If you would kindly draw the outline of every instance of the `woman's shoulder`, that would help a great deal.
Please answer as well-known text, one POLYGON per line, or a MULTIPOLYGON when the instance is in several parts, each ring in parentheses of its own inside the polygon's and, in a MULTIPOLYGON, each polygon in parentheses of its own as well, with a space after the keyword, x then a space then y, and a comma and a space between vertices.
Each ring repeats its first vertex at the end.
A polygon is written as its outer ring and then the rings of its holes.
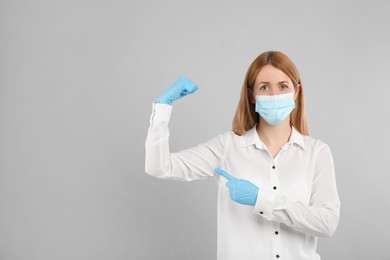
POLYGON ((303 141, 304 145, 313 150, 317 152, 324 150, 329 150, 330 152, 330 148, 327 142, 322 139, 321 139, 311 136, 301 134, 303 141))

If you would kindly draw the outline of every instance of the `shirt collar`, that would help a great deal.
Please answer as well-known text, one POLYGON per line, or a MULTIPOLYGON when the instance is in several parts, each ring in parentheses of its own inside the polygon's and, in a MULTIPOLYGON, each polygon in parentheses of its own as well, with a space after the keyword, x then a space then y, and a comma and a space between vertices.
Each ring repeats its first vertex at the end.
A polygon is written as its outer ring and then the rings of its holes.
MULTIPOLYGON (((255 145, 256 147, 257 148, 262 149, 266 149, 266 145, 262 142, 258 135, 256 128, 256 124, 252 129, 248 130, 242 137, 242 147, 246 147, 251 145, 255 145)), ((299 132, 293 127, 292 128, 292 133, 291 133, 289 141, 287 145, 297 144, 303 148, 304 149, 305 147, 304 142, 303 135, 299 132)))

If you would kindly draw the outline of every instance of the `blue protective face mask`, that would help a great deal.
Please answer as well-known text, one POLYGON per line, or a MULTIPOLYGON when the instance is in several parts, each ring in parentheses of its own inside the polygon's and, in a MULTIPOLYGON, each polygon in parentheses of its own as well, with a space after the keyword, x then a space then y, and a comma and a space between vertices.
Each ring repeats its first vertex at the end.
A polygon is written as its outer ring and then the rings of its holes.
POLYGON ((294 92, 289 93, 277 95, 256 95, 256 102, 255 111, 260 114, 260 116, 270 124, 272 125, 276 125, 280 124, 283 120, 287 118, 291 112, 295 107, 294 96, 294 92))

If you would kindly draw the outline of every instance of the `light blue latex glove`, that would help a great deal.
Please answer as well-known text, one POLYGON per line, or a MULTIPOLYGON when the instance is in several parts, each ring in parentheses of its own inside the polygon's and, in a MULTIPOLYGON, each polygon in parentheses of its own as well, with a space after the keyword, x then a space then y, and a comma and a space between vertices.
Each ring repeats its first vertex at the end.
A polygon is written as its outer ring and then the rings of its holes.
POLYGON ((251 182, 247 180, 242 179, 238 179, 229 174, 223 170, 219 168, 215 168, 215 172, 226 178, 229 181, 225 184, 229 189, 230 194, 230 198, 234 201, 245 205, 250 205, 254 206, 256 202, 259 189, 258 187, 251 182))
POLYGON ((199 87, 196 85, 191 81, 187 79, 183 76, 180 76, 166 92, 155 100, 156 103, 160 103, 172 105, 172 102, 187 95, 194 93, 199 87))

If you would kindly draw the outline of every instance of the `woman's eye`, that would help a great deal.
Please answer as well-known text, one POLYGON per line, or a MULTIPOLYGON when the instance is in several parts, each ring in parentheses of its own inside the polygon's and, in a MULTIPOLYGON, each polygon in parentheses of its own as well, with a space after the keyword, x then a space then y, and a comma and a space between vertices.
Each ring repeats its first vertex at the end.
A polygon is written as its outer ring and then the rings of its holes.
POLYGON ((284 90, 289 88, 287 87, 289 86, 284 85, 281 85, 280 88, 284 90))
POLYGON ((265 90, 269 87, 266 85, 262 85, 262 87, 261 85, 259 89, 261 90, 265 90))

